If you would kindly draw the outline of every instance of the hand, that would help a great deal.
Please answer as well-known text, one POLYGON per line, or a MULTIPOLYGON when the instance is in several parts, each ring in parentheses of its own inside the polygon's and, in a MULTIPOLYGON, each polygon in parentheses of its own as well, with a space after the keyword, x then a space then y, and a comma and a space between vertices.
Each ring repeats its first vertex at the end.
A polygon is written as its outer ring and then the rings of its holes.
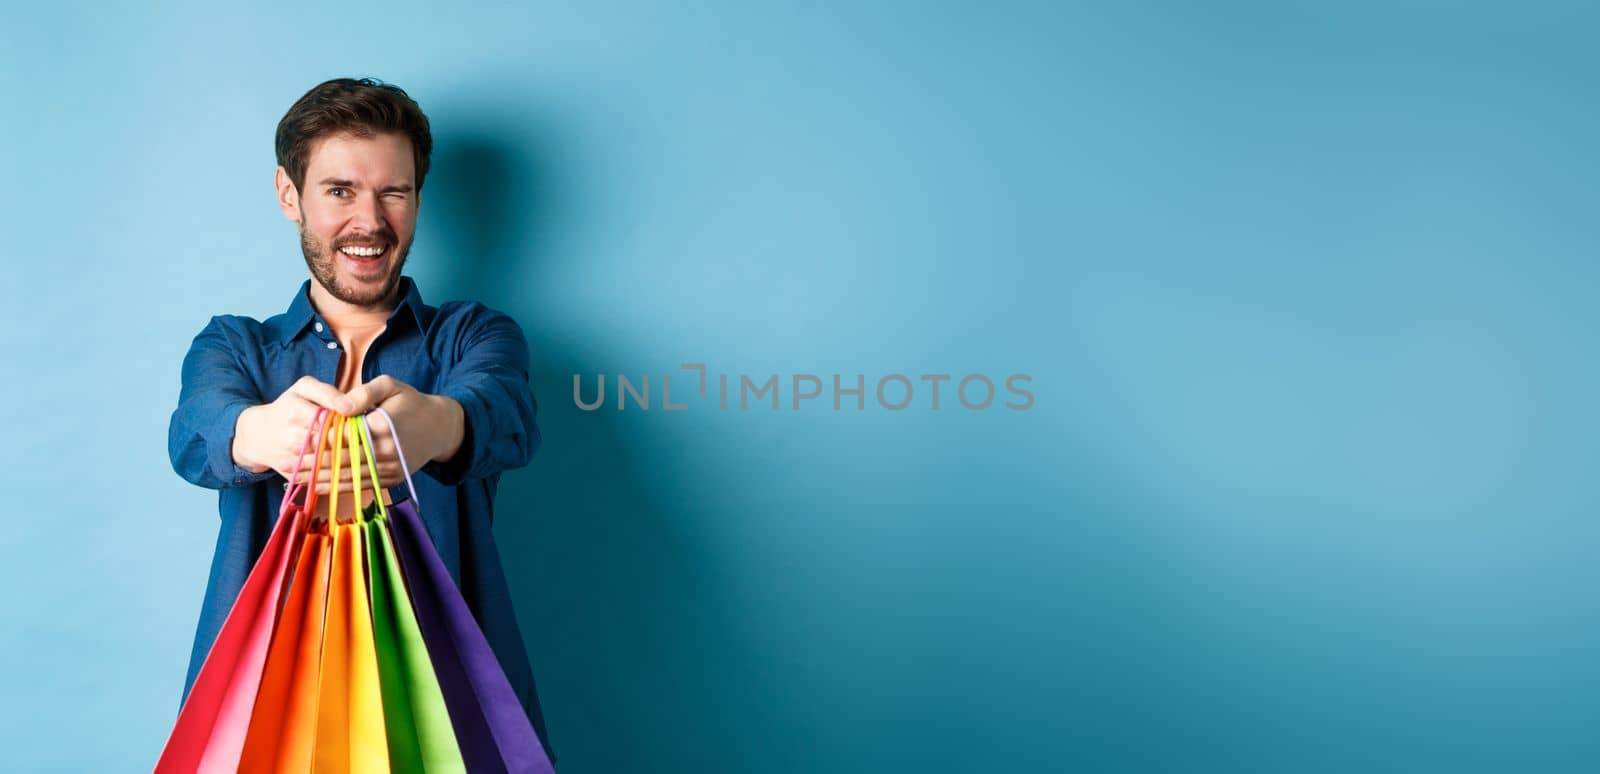
MULTIPOLYGON (((373 458, 376 463, 379 486, 386 489, 402 485, 407 471, 402 470, 394 442, 387 423, 376 417, 368 415, 368 427, 372 441, 373 458)), ((341 449, 339 492, 353 493, 355 486, 352 470, 359 473, 361 488, 364 492, 371 492, 373 475, 359 446, 352 448, 348 438, 341 437, 341 449)), ((334 460, 331 434, 335 430, 331 430, 322 453, 321 464, 315 472, 315 491, 320 495, 329 494, 334 460)), ((304 470, 310 471, 315 459, 314 452, 301 458, 304 470)), ((415 473, 426 462, 418 464, 408 454, 407 461, 414 466, 409 472, 415 473)), ((336 431, 342 434, 345 430, 341 424, 336 431)))
MULTIPOLYGON (((335 388, 308 375, 301 378, 271 403, 250 407, 240 414, 236 422, 232 451, 233 461, 240 466, 255 473, 274 470, 288 479, 292 476, 296 460, 300 458, 306 439, 319 407, 343 413, 351 407, 350 399, 335 388)), ((309 462, 302 470, 303 475, 309 471, 309 462)))
MULTIPOLYGON (((377 416, 367 415, 381 487, 388 488, 398 486, 404 481, 406 472, 415 473, 431 461, 448 461, 459 451, 465 432, 464 412, 459 403, 448 397, 422 393, 410 386, 385 374, 349 392, 349 414, 364 414, 379 405, 390 414, 400 435, 410 471, 402 470, 389 424, 377 416)), ((332 455, 326 448, 315 480, 317 494, 328 494, 332 477, 332 455)), ((353 492, 353 482, 349 472, 351 463, 346 455, 345 472, 339 479, 340 492, 353 492)), ((370 472, 362 468, 363 489, 371 488, 370 472)), ((315 454, 307 454, 301 462, 308 470, 313 463, 315 454)))

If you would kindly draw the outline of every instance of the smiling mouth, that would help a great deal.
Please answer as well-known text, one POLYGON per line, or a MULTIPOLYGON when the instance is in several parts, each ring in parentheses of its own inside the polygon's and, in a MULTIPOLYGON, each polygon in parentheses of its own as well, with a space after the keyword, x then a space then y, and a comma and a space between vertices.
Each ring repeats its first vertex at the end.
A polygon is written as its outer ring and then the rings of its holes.
POLYGON ((369 273, 380 266, 392 251, 392 244, 384 244, 373 247, 348 245, 337 249, 338 254, 360 273, 369 273), (373 253, 372 249, 379 249, 379 252, 373 253))

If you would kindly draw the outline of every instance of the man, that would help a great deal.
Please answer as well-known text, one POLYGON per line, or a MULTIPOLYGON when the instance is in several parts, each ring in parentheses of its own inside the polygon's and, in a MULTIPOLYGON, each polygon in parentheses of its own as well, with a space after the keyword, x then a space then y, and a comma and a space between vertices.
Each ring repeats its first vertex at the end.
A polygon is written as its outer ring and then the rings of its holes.
MULTIPOLYGON (((196 337, 183 363, 181 393, 169 427, 169 452, 175 472, 192 483, 219 491, 221 528, 183 692, 186 700, 202 662, 276 520, 282 496, 318 407, 358 415, 380 405, 392 415, 422 503, 421 514, 441 556, 455 577, 554 763, 529 666, 491 530, 494 497, 501 472, 526 465, 541 442, 528 378, 529 356, 523 332, 512 318, 472 301, 428 306, 402 269, 412 243, 432 146, 429 122, 416 103, 397 87, 369 80, 335 79, 316 86, 291 107, 276 129, 276 199, 285 216, 296 224, 309 276, 283 313, 262 321, 234 315, 215 316, 196 337)), ((387 423, 372 422, 381 483, 402 497, 404 476, 387 423)), ((316 479, 318 493, 329 492, 331 459, 325 459, 316 479)), ((353 491, 347 475, 339 490, 353 491)), ((310 471, 312 456, 299 461, 310 471)))

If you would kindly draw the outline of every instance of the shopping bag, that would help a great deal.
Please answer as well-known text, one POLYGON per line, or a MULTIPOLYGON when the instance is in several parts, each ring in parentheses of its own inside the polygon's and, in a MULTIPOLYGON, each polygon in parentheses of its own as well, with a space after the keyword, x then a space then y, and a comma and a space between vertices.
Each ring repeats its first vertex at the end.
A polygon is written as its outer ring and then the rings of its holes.
POLYGON ((364 557, 360 477, 356 439, 358 417, 344 418, 333 440, 333 483, 329 495, 328 519, 320 525, 328 532, 331 545, 331 561, 321 659, 314 771, 319 772, 389 772, 389 767, 372 618, 369 607, 364 557), (344 447, 350 450, 356 517, 352 522, 341 521, 338 509, 344 447))
MULTIPOLYGON (((271 536, 204 663, 156 768, 157 772, 235 771, 298 774, 333 772, 554 772, 548 757, 487 642, 438 555, 418 515, 415 487, 407 473, 408 499, 389 507, 383 502, 367 419, 319 412, 305 447, 318 440, 312 470, 305 481, 295 469, 271 536), (334 479, 328 498, 331 519, 312 521, 319 502, 313 485, 330 429, 334 479), (343 480, 347 451, 358 517, 339 520, 337 481, 343 480), (359 507, 368 480, 376 497, 371 507, 359 507)), ((393 419, 378 409, 392 431, 393 419)))
MULTIPOLYGON (((418 631, 387 535, 369 508, 354 522, 338 521, 340 492, 336 486, 327 498, 332 521, 312 521, 301 535, 301 553, 272 643, 239 771, 303 774, 310 772, 465 772, 430 661, 418 631)), ((373 492, 379 492, 375 458, 364 444, 368 434, 355 431, 360 418, 335 417, 331 456, 332 481, 344 482, 348 451, 350 478, 358 506, 370 480, 373 492)))
MULTIPOLYGON (((281 504, 279 516, 261 553, 234 602, 202 664, 155 767, 156 774, 225 771, 235 771, 238 767, 276 619, 297 534, 315 506, 314 476, 320 464, 322 445, 319 441, 309 481, 302 481, 298 459, 281 504), (294 501, 305 491, 309 504, 301 505, 294 501)), ((313 439, 319 439, 327 419, 325 410, 319 409, 305 440, 301 457, 309 452, 313 439)))
POLYGON ((386 512, 378 482, 377 465, 369 442, 370 434, 364 430, 357 438, 378 497, 363 516, 373 623, 391 769, 396 772, 466 772, 435 671, 418 627, 386 523, 386 512))
MULTIPOLYGON (((406 480, 409 497, 386 508, 382 517, 389 528, 419 627, 438 680, 461 754, 469 772, 554 772, 553 766, 491 647, 438 554, 419 516, 417 496, 392 417, 381 407, 372 410, 387 422, 406 480)), ((369 426, 363 421, 362 428, 368 448, 372 445, 369 426)))
POLYGON ((262 683, 250 723, 239 769, 242 774, 269 774, 310 771, 317 725, 319 678, 331 554, 328 538, 323 535, 304 535, 292 579, 270 647, 262 683))

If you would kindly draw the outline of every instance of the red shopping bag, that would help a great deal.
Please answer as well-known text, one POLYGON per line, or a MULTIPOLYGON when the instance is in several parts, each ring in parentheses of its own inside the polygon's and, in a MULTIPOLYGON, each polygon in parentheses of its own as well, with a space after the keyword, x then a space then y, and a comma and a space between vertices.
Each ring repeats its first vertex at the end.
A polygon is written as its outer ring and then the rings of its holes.
POLYGON ((326 419, 326 410, 319 409, 305 440, 301 457, 309 452, 314 439, 318 440, 316 456, 308 481, 301 481, 298 461, 283 498, 278 520, 212 645, 189 693, 155 768, 157 774, 173 773, 235 771, 239 765, 251 716, 263 675, 263 669, 296 541, 292 538, 304 527, 316 505, 313 477, 320 466, 322 449, 320 438, 326 419), (304 491, 308 502, 302 506, 294 501, 304 491))

